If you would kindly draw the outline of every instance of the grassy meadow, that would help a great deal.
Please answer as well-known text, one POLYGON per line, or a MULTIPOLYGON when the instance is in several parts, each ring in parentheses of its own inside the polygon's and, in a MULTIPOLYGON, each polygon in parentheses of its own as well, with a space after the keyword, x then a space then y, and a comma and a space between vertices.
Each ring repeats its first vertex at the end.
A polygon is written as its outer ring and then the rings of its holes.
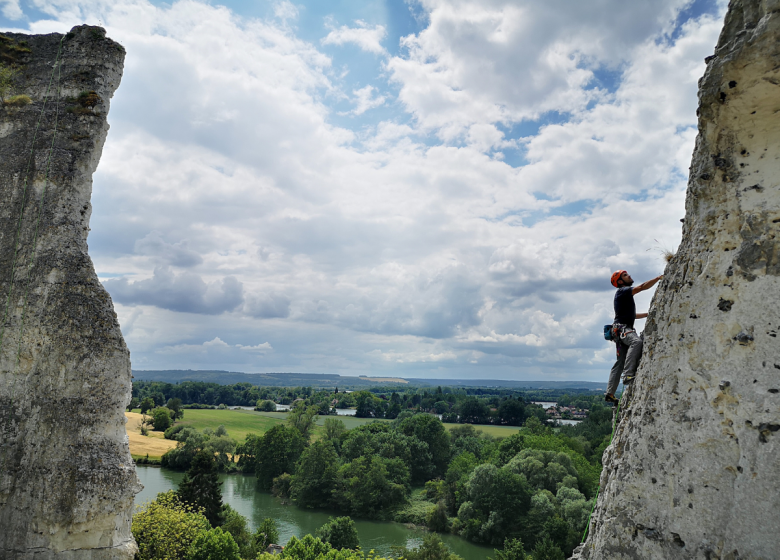
MULTIPOLYGON (((177 425, 188 426, 201 431, 207 428, 215 431, 219 425, 224 425, 229 436, 241 444, 249 433, 261 435, 275 425, 286 421, 287 413, 281 412, 263 412, 243 410, 195 409, 186 409, 183 419, 176 422, 177 425)), ((149 458, 158 459, 168 450, 176 446, 176 441, 165 440, 162 432, 149 431, 149 436, 141 436, 140 429, 141 415, 137 409, 126 414, 128 421, 126 427, 130 443, 130 450, 133 457, 144 457, 148 454, 149 458)), ((313 439, 318 439, 321 435, 326 418, 338 418, 349 429, 377 420, 348 416, 320 416, 313 434, 313 439)), ((511 427, 487 425, 474 425, 477 430, 495 437, 508 437, 519 431, 520 427, 511 427)), ((444 423, 445 429, 450 430, 463 424, 444 423)), ((378 420, 382 422, 389 422, 389 420, 378 420)))

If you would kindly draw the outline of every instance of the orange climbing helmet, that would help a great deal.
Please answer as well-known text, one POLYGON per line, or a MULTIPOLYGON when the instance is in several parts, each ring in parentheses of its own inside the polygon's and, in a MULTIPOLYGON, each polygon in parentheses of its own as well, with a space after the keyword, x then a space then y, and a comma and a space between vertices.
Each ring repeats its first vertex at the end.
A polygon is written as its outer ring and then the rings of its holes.
POLYGON ((611 283, 614 287, 618 288, 618 281, 622 275, 624 273, 628 271, 624 270, 619 270, 615 272, 614 272, 611 277, 611 283))

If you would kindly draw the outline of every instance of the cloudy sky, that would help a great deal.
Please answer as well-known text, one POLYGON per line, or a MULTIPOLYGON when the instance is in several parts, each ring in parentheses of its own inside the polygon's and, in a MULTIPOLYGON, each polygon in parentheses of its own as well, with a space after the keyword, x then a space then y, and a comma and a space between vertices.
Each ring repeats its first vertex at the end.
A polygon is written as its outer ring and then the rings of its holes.
MULTIPOLYGON (((99 24, 128 50, 123 80, 111 104, 109 137, 95 178, 89 248, 99 276, 113 298, 135 369, 220 369, 251 372, 307 372, 449 378, 606 380, 615 349, 602 339, 601 326, 612 321, 610 271, 626 267, 639 282, 663 272, 662 249, 676 249, 680 237, 686 179, 696 131, 696 85, 721 29, 726 0, 310 0, 158 1, 137 0, 0 0, 0 29, 34 33, 65 32, 80 23, 99 24)), ((649 293, 637 297, 640 311, 650 305, 649 293)))

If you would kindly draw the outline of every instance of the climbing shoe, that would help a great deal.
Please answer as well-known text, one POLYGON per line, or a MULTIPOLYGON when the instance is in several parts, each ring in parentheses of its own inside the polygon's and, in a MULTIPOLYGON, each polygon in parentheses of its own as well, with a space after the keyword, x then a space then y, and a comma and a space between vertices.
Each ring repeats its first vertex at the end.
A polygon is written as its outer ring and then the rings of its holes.
POLYGON ((610 394, 606 394, 604 400, 609 403, 613 405, 618 405, 619 401, 614 395, 610 394))
POLYGON ((624 385, 629 385, 634 382, 635 376, 631 375, 633 376, 628 376, 624 377, 623 382, 624 385))

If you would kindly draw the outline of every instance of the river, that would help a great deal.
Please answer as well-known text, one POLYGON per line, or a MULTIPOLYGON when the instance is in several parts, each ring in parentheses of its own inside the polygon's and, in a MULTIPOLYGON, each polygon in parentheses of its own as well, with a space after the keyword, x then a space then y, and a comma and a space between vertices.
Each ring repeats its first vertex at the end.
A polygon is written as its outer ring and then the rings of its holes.
MULTIPOLYGON (((249 527, 253 532, 263 519, 269 517, 275 519, 279 529, 281 544, 285 544, 293 536, 299 537, 315 531, 328 521, 329 516, 337 517, 340 513, 323 510, 306 510, 293 505, 284 505, 281 500, 257 489, 255 476, 241 475, 221 475, 223 500, 248 519, 249 527)), ((424 532, 407 528, 404 524, 388 522, 378 522, 354 519, 363 550, 367 551, 372 549, 383 556, 390 554, 392 546, 419 546, 424 532)), ((158 493, 177 488, 185 473, 160 468, 137 465, 137 474, 144 488, 135 498, 135 503, 140 504, 153 500, 158 493)), ((451 550, 466 560, 484 560, 488 555, 494 556, 492 548, 478 546, 454 535, 440 535, 451 550)))

